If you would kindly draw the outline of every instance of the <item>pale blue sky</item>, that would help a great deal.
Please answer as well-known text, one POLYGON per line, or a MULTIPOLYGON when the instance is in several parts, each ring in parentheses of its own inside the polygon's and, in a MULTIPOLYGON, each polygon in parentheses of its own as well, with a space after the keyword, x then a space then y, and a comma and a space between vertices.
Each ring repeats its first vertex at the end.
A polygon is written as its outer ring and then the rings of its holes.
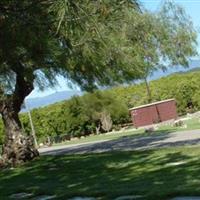
MULTIPOLYGON (((187 13, 191 18, 193 22, 195 27, 199 30, 200 24, 200 0, 175 0, 173 1, 183 6, 187 13)), ((44 91, 38 91, 37 87, 29 96, 29 98, 32 98, 44 96, 51 94, 57 91, 72 90, 67 86, 67 82, 64 79, 60 78, 59 79, 59 86, 58 86, 53 89, 47 89, 44 91)), ((163 0, 140 0, 140 1, 144 6, 146 8, 152 11, 153 12, 157 11, 162 4, 163 2, 163 0)), ((198 39, 200 45, 200 35, 200 33, 198 39)), ((200 53, 200 46, 199 45, 198 49, 200 53)))
MULTIPOLYGON (((194 25, 199 32, 200 28, 200 0, 173 0, 171 1, 175 2, 180 5, 184 8, 187 14, 188 15, 190 16, 194 24, 194 25)), ((146 8, 154 12, 156 12, 160 7, 164 1, 165 0, 140 0, 140 1, 144 6, 146 8)), ((200 43, 200 35, 199 33, 198 40, 200 43)), ((200 50, 200 45, 198 48, 199 52, 200 50)))

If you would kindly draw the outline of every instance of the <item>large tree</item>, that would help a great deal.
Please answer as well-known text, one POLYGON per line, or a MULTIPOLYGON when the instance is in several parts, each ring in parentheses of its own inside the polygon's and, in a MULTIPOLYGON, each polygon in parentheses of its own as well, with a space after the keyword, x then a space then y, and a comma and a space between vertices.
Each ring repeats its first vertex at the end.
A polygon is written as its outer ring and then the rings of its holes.
MULTIPOLYGON (((165 1, 162 7, 155 13, 151 13, 143 9, 142 12, 138 12, 131 16, 132 22, 126 28, 126 34, 125 36, 130 45, 132 45, 131 52, 126 55, 132 55, 134 58, 133 62, 137 61, 140 65, 139 70, 141 74, 140 78, 144 80, 146 86, 148 98, 148 102, 152 102, 151 91, 147 79, 150 76, 157 70, 166 70, 170 67, 177 66, 177 65, 187 67, 189 66, 189 60, 192 56, 196 56, 197 54, 196 48, 197 44, 197 33, 192 22, 190 18, 186 13, 184 9, 179 5, 175 4, 171 1, 165 1)), ((130 73, 129 79, 133 80, 130 73)))
POLYGON ((124 42, 120 39, 121 31, 120 27, 124 22, 125 17, 134 10, 140 10, 136 1, 112 0, 101 1, 81 0, 76 1, 72 0, 57 0, 53 1, 49 0, 1 0, 0 5, 0 97, 0 111, 5 128, 5 139, 3 147, 1 159, 2 163, 14 165, 31 159, 39 154, 29 138, 23 134, 18 114, 26 96, 30 94, 36 84, 42 89, 56 84, 56 76, 59 75, 65 76, 69 82, 74 82, 80 85, 84 89, 91 89, 100 85, 112 84, 120 79, 116 78, 123 75, 122 64, 128 64, 122 60, 121 52, 117 48, 124 42), (120 58, 120 65, 116 62, 120 58))
POLYGON ((101 85, 108 85, 123 81, 131 81, 134 79, 143 77, 146 67, 151 62, 154 66, 162 64, 164 59, 166 63, 182 63, 186 61, 188 56, 193 55, 193 48, 195 41, 195 34, 184 13, 178 11, 173 6, 168 10, 165 9, 156 16, 142 11, 136 1, 130 0, 53 0, 1 0, 0 5, 0 106, 0 110, 5 128, 5 140, 2 153, 2 163, 17 164, 31 159, 39 154, 29 138, 22 133, 21 124, 18 115, 24 100, 34 88, 37 83, 41 89, 48 86, 52 86, 56 84, 56 77, 59 75, 66 77, 69 83, 75 83, 80 85, 84 89, 90 90, 101 85))

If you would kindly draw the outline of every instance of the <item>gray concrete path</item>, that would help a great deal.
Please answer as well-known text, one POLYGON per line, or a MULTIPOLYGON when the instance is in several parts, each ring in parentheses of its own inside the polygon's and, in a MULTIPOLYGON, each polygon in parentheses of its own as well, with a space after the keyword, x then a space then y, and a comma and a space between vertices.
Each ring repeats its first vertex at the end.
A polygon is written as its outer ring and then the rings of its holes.
POLYGON ((69 145, 55 146, 44 148, 39 149, 40 153, 43 155, 48 155, 71 154, 75 154, 92 153, 112 151, 114 150, 116 151, 139 150, 167 147, 173 146, 196 145, 200 145, 200 130, 192 130, 188 131, 182 131, 170 133, 166 133, 159 135, 143 136, 126 136, 113 140, 94 142, 87 143, 83 144, 69 145))

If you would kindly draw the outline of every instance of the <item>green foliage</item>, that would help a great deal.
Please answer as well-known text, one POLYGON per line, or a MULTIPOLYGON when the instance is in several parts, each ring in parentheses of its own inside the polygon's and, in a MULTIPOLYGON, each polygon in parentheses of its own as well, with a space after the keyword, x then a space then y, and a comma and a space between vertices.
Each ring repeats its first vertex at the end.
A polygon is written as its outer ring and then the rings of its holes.
MULTIPOLYGON (((15 125, 20 128, 20 122, 17 118, 25 97, 29 95, 37 83, 41 90, 49 86, 55 86, 57 82, 57 77, 62 76, 66 78, 68 82, 77 84, 83 89, 92 91, 102 85, 111 85, 119 81, 123 71, 127 69, 122 67, 128 65, 124 56, 123 45, 125 38, 121 38, 124 31, 120 28, 124 23, 128 25, 127 16, 135 13, 133 11, 139 12, 139 6, 136 1, 121 0, 92 1, 88 0, 84 1, 60 0, 53 1, 49 0, 39 1, 31 0, 27 1, 23 0, 20 1, 16 0, 9 1, 3 0, 0 3, 0 112, 5 122, 8 121, 8 115, 16 121, 15 125)), ((38 115, 38 111, 33 111, 33 116, 38 124, 38 131, 39 137, 49 135, 53 136, 65 132, 63 131, 72 132, 74 135, 79 136, 91 131, 94 124, 88 122, 87 116, 79 112, 79 102, 73 101, 65 111, 70 114, 63 120, 59 120, 55 123, 55 119, 60 118, 61 111, 57 110, 51 110, 38 115), (66 128, 66 120, 69 121, 66 128)), ((26 132, 30 130, 27 118, 23 116, 24 120, 24 128, 26 132)), ((10 139, 10 126, 7 126, 7 135, 10 139)), ((11 134, 17 134, 13 130, 11 134)))
POLYGON ((180 7, 171 3, 167 3, 158 13, 154 14, 144 11, 140 11, 137 1, 108 0, 106 1, 77 1, 67 0, 47 1, 24 1, 9 1, 3 0, 0 5, 1 9, 0 22, 1 33, 0 34, 0 80, 3 85, 5 94, 8 94, 8 88, 14 91, 16 79, 16 75, 29 81, 29 84, 37 83, 41 89, 48 85, 56 85, 56 75, 61 75, 68 78, 69 83, 74 82, 80 85, 82 88, 90 90, 101 85, 113 84, 120 81, 126 81, 140 78, 154 70, 161 67, 166 64, 178 64, 187 65, 187 58, 196 54, 196 33, 190 19, 180 7))
MULTIPOLYGON (((199 81, 200 83, 200 73, 198 72, 194 72, 192 73, 171 75, 154 81, 151 81, 149 85, 152 91, 152 101, 158 101, 170 98, 175 98, 177 102, 177 107, 179 115, 181 115, 185 114, 188 110, 187 111, 188 104, 192 103, 193 105, 193 110, 199 110, 200 108, 200 97, 199 93, 200 87, 199 81)), ((120 96, 121 100, 126 102, 125 103, 128 105, 129 109, 131 107, 137 106, 148 103, 148 97, 146 91, 144 82, 140 84, 132 86, 116 88, 112 90, 116 96, 120 96)))
POLYGON ((131 81, 135 78, 134 74, 138 71, 138 77, 143 79, 148 77, 156 70, 161 69, 165 70, 167 67, 177 65, 188 66, 188 58, 197 54, 196 48, 197 44, 197 34, 192 22, 189 16, 188 17, 183 8, 177 5, 170 1, 166 1, 158 12, 154 13, 150 13, 146 11, 140 12, 136 12, 128 17, 129 24, 121 27, 124 29, 124 37, 121 38, 126 38, 127 44, 122 47, 126 49, 126 55, 124 55, 129 62, 133 64, 131 66, 127 64, 127 67, 130 67, 129 71, 125 75, 125 80, 131 80, 131 81))
MULTIPOLYGON (((104 111, 108 112, 111 117, 114 124, 117 125, 125 122, 129 119, 128 113, 128 109, 125 103, 122 102, 117 98, 109 91, 97 91, 93 93, 88 93, 81 97, 75 96, 70 99, 71 100, 66 101, 42 108, 34 109, 31 112, 32 118, 36 133, 40 143, 46 141, 48 135, 56 140, 61 136, 70 137, 79 137, 91 134, 92 133, 96 133, 96 128, 100 125, 101 127, 101 120, 100 120, 102 112, 104 111)), ((23 128, 26 133, 30 133, 30 125, 27 112, 20 114, 20 118, 22 122, 23 128)), ((99 131, 103 131, 102 129, 99 131)))
MULTIPOLYGON (((195 54, 196 33, 191 22, 182 9, 170 3, 166 4, 160 12, 155 14, 140 10, 137 1, 121 0, 92 1, 88 0, 84 1, 61 0, 53 1, 46 0, 42 1, 12 1, 2 0, 0 6, 0 93, 4 98, 0 98, 0 108, 1 114, 5 105, 15 106, 8 111, 19 111, 24 99, 34 88, 33 83, 37 83, 41 89, 55 85, 57 76, 65 76, 69 82, 78 84, 81 88, 92 91, 102 85, 112 85, 118 82, 129 82, 142 77, 147 73, 166 64, 178 64, 187 65, 187 57, 195 54), (152 66, 150 71, 145 70, 152 66)), ((99 127, 101 114, 104 110, 110 114, 114 125, 122 124, 129 121, 129 117, 127 107, 143 104, 147 102, 144 84, 129 88, 121 89, 121 94, 114 91, 95 92, 81 97, 75 97, 64 103, 41 109, 32 110, 33 119, 36 129, 37 136, 42 139, 48 135, 53 137, 65 133, 74 136, 86 135, 94 132, 99 127)), ((182 85, 177 86, 176 94, 159 92, 151 95, 153 100, 161 99, 165 97, 174 96, 180 101, 179 111, 183 112, 190 97, 186 91, 195 89, 194 86, 182 85)), ((25 132, 30 132, 29 122, 25 113, 21 117, 25 132)), ((198 94, 190 99, 195 102, 195 107, 198 107, 198 94)), ((149 87, 154 88, 153 81, 149 87)), ((156 86, 153 92, 159 89, 156 86)))
MULTIPOLYGON (((110 114, 113 123, 113 127, 116 128, 122 124, 129 123, 131 119, 128 110, 128 108, 148 103, 148 98, 146 94, 145 83, 124 87, 116 87, 108 90, 98 91, 91 93, 87 93, 81 97, 75 96, 69 100, 42 108, 35 109, 31 111, 32 116, 37 136, 40 141, 45 141, 48 136, 56 138, 60 136, 77 137, 88 135, 92 133, 96 133, 99 126, 102 126, 101 121, 101 116, 104 111, 110 114)), ((193 111, 200 110, 200 72, 192 72, 185 74, 177 74, 166 77, 150 82, 150 87, 152 91, 152 101, 158 101, 170 98, 175 98, 177 103, 177 107, 179 115, 182 115, 189 111, 188 108, 188 104, 193 103, 193 111)), ((19 115, 25 132, 30 134, 30 125, 27 112, 19 115)), ((0 143, 2 143, 3 131, 2 121, 0 121, 0 143)), ((101 127, 99 132, 104 132, 101 127)))
POLYGON ((91 134, 96 132, 96 128, 97 128, 102 125, 101 124, 101 115, 104 110, 105 110, 111 115, 112 119, 115 124, 123 123, 125 117, 126 119, 128 115, 128 109, 126 105, 117 98, 110 92, 108 91, 95 91, 97 92, 85 94, 84 96, 80 97, 74 97, 70 100, 62 104, 62 110, 64 111, 63 115, 66 120, 68 135, 69 133, 73 136, 79 136, 91 134), (118 110, 117 112, 115 107, 117 106, 118 110))
POLYGON ((189 16, 188 17, 183 8, 175 4, 171 1, 166 1, 161 8, 157 13, 150 13, 146 11, 141 12, 136 12, 135 14, 130 16, 130 22, 128 26, 124 26, 125 37, 128 43, 125 57, 132 64, 131 66, 127 64, 126 68, 129 68, 124 75, 125 81, 129 80, 131 81, 135 79, 135 77, 136 73, 138 77, 136 77, 145 81, 147 91, 149 97, 148 101, 149 103, 153 100, 152 97, 151 91, 149 88, 147 78, 153 74, 157 70, 161 69, 164 71, 168 68, 172 66, 180 65, 184 67, 188 66, 189 57, 197 55, 196 46, 197 48, 197 33, 189 16))
MULTIPOLYGON (((69 82, 75 82, 85 89, 91 89, 99 85, 104 85, 110 83, 113 78, 113 71, 116 75, 121 66, 113 65, 112 60, 115 60, 119 54, 118 48, 124 42, 118 43, 122 31, 116 28, 124 23, 124 18, 134 10, 137 10, 139 6, 135 1, 107 0, 109 1, 71 1, 73 0, 39 1, 35 2, 35 0, 25 1, 20 1, 14 0, 12 1, 2 0, 0 4, 0 67, 0 80, 4 89, 3 94, 11 94, 16 86, 16 76, 28 80, 29 84, 37 83, 41 89, 47 86, 52 86, 56 84, 56 75, 67 77, 69 82), (113 66, 113 70, 109 70, 111 66, 113 66)), ((121 55, 120 62, 125 62, 121 55)))

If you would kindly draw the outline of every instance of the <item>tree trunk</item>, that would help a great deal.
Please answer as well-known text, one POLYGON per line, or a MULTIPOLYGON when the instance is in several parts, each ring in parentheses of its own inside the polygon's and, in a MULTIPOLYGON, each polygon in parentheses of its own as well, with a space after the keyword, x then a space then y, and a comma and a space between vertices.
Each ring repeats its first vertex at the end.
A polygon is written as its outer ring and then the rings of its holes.
POLYGON ((100 132, 100 128, 101 128, 100 122, 96 127, 96 134, 97 136, 100 132))
POLYGON ((148 103, 151 103, 152 101, 152 97, 151 92, 148 81, 147 82, 147 78, 144 78, 145 83, 147 91, 148 103))
POLYGON ((20 121, 18 116, 18 112, 8 109, 10 108, 5 107, 1 113, 5 129, 5 139, 2 151, 1 165, 6 166, 15 166, 18 164, 31 160, 35 157, 39 155, 39 154, 36 148, 35 149, 33 138, 23 135, 23 133, 20 121))
POLYGON ((155 123, 160 123, 161 121, 161 116, 158 108, 157 105, 155 105, 157 114, 158 116, 158 121, 155 123))
POLYGON ((21 163, 31 160, 35 157, 39 155, 37 150, 34 145, 34 139, 29 136, 23 135, 23 130, 19 118, 18 114, 24 101, 25 97, 29 95, 33 89, 34 73, 27 68, 26 68, 20 62, 13 66, 13 70, 16 74, 16 81, 14 91, 12 94, 5 94, 3 98, 1 99, 0 104, 0 111, 4 125, 5 131, 5 138, 2 150, 2 155, 0 161, 0 165, 7 166, 14 166, 21 163))

